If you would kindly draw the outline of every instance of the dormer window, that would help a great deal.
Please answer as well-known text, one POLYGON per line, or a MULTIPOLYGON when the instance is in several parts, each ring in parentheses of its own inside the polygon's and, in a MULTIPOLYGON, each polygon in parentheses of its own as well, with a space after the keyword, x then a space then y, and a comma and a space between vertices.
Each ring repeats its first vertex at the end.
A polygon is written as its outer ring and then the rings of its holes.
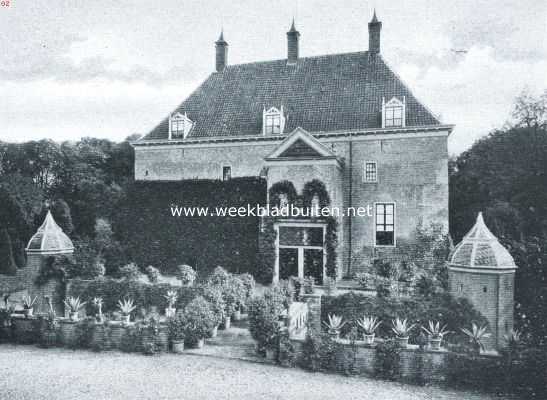
POLYGON ((283 106, 279 111, 276 107, 272 107, 268 110, 264 109, 263 114, 263 135, 272 135, 279 134, 283 133, 285 123, 285 119, 283 115, 283 106))
POLYGON ((382 100, 382 128, 405 127, 406 98, 403 95, 402 101, 394 97, 386 103, 384 97, 382 100))
POLYGON ((193 122, 189 119, 186 113, 184 115, 180 113, 175 113, 170 116, 169 121, 169 139, 185 139, 193 126, 193 122))

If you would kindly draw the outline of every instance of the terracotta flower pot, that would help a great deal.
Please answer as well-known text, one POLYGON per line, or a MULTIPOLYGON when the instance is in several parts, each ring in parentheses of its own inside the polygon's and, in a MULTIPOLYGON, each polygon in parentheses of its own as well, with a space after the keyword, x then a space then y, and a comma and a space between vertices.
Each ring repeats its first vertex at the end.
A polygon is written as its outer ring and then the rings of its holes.
POLYGON ((122 315, 121 319, 122 323, 130 323, 130 315, 122 315))
POLYGON ((204 344, 204 339, 202 338, 200 339, 199 339, 193 343, 193 347, 199 349, 203 348, 204 344))
POLYGON ((33 308, 25 308, 24 310, 24 314, 27 318, 28 317, 33 315, 33 308))
POLYGON ((171 307, 167 307, 166 309, 165 307, 165 316, 168 318, 172 318, 176 316, 176 308, 171 307))
POLYGON ((217 337, 218 333, 218 325, 214 326, 210 331, 210 337, 213 338, 217 337))
POLYGON ((373 334, 363 334, 363 338, 364 342, 366 345, 370 345, 374 344, 375 337, 375 333, 371 333, 373 334))
POLYGON ((432 350, 440 350, 441 348, 442 337, 430 337, 428 341, 429 341, 429 348, 432 350))
POLYGON ((340 331, 338 330, 333 330, 329 329, 328 332, 329 335, 331 339, 336 340, 340 338, 340 331))
POLYGON ((184 340, 180 341, 172 341, 172 352, 176 354, 180 354, 183 353, 184 349, 184 340))
POLYGON ((241 312, 239 309, 237 310, 236 310, 233 316, 234 321, 240 321, 242 319, 241 312))
POLYGON ((231 319, 230 317, 226 317, 224 320, 224 324, 223 325, 224 329, 230 329, 231 325, 231 319))
POLYGON ((275 361, 275 350, 273 349, 266 349, 266 359, 271 361, 275 361))
POLYGON ((395 339, 397 344, 402 348, 407 348, 408 346, 409 337, 407 336, 405 337, 396 337, 395 339))
POLYGON ((75 312, 70 312, 69 315, 69 319, 72 321, 78 321, 79 319, 79 314, 76 310, 75 312))

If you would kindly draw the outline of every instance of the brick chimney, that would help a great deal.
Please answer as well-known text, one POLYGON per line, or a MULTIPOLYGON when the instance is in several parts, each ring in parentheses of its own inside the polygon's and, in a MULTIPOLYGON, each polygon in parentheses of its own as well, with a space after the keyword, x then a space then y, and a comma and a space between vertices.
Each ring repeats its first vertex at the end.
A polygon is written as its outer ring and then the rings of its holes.
POLYGON ((219 39, 215 42, 216 54, 216 71, 219 72, 223 71, 227 64, 228 43, 224 39, 222 30, 219 39))
POLYGON ((294 20, 293 18, 292 24, 290 29, 287 33, 287 46, 288 50, 287 63, 292 65, 296 64, 299 56, 299 41, 300 33, 296 30, 294 20))
POLYGON ((375 54, 380 53, 380 39, 382 24, 377 18, 375 10, 374 9, 374 14, 372 20, 368 23, 369 39, 369 53, 375 54))

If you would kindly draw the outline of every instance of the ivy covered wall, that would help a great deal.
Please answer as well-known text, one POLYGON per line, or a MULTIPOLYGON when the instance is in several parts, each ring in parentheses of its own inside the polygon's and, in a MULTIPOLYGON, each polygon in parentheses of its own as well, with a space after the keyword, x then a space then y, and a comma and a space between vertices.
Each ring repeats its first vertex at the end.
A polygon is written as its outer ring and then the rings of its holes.
POLYGON ((173 273, 176 265, 187 264, 195 268, 199 274, 206 274, 219 264, 231 272, 248 272, 254 274, 257 266, 259 217, 250 216, 243 217, 215 216, 172 216, 171 206, 188 207, 209 207, 211 212, 217 207, 245 207, 258 204, 264 205, 266 201, 266 181, 260 178, 237 178, 227 181, 202 180, 171 182, 136 182, 129 188, 126 198, 115 217, 113 225, 118 240, 123 243, 129 259, 137 263, 142 269, 149 265, 159 268, 164 273, 173 273))

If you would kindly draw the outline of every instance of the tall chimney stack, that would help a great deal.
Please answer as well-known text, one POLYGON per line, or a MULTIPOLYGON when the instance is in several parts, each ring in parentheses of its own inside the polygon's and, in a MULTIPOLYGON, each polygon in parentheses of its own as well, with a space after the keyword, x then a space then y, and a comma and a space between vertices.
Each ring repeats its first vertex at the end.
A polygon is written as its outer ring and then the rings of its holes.
POLYGON ((292 65, 296 64, 299 56, 299 41, 300 33, 296 30, 294 20, 293 18, 292 24, 290 29, 287 33, 287 46, 288 50, 287 63, 292 65))
POLYGON ((369 37, 369 53, 375 54, 380 53, 380 39, 382 24, 377 18, 375 10, 372 19, 368 25, 369 37))
POLYGON ((227 64, 228 43, 224 40, 223 33, 222 29, 219 39, 215 42, 216 56, 216 72, 220 72, 224 70, 227 64))

